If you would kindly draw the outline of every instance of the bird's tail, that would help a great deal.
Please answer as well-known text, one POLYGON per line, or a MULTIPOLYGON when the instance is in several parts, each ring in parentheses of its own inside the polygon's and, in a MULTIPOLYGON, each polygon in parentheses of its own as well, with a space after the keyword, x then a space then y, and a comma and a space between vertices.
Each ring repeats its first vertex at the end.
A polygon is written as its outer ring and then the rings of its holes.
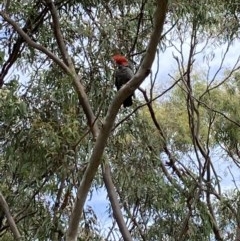
POLYGON ((132 99, 132 95, 130 95, 123 103, 124 108, 129 107, 133 104, 132 99))

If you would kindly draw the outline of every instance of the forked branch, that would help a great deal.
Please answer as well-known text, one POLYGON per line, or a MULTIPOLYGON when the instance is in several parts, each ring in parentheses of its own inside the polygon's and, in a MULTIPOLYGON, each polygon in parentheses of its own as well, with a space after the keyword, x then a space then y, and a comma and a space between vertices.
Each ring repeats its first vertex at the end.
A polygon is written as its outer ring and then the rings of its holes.
POLYGON ((76 200, 71 217, 67 237, 67 241, 75 241, 77 238, 78 227, 82 213, 84 204, 85 202, 94 177, 96 173, 101 162, 101 158, 109 136, 111 132, 116 116, 119 110, 121 105, 127 96, 131 94, 134 90, 138 88, 150 72, 157 48, 161 35, 167 10, 168 0, 163 0, 161 1, 157 1, 157 5, 156 10, 154 16, 154 27, 153 31, 151 35, 146 54, 139 69, 133 78, 123 87, 118 92, 109 108, 104 122, 98 136, 97 137, 95 146, 94 146, 92 154, 90 158, 88 166, 84 174, 78 190, 76 200))

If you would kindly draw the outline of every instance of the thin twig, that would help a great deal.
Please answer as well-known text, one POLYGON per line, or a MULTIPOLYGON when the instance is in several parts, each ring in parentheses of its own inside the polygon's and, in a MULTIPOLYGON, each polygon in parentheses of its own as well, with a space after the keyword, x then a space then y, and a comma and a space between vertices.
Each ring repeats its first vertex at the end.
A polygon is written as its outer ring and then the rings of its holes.
MULTIPOLYGON (((115 125, 113 129, 114 130, 125 121, 131 117, 137 110, 143 107, 148 105, 148 103, 152 103, 153 102, 161 97, 169 91, 176 85, 178 84, 181 79, 179 79, 175 81, 171 86, 166 89, 160 94, 153 98, 147 102, 138 106, 129 114, 115 125)), ((137 88, 141 91, 144 91, 141 87, 137 88)))
POLYGON ((139 33, 140 29, 144 14, 144 11, 145 5, 147 1, 144 1, 142 0, 141 7, 140 6, 140 11, 137 25, 137 29, 134 40, 133 44, 129 52, 130 56, 134 51, 139 37, 139 33))

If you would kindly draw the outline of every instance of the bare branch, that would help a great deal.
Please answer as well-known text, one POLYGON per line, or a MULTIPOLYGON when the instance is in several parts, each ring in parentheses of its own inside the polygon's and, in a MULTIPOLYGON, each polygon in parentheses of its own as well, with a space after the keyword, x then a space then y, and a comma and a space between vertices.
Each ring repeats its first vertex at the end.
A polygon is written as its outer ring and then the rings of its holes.
POLYGON ((141 7, 140 6, 140 11, 138 20, 137 29, 134 40, 133 44, 129 52, 131 55, 134 51, 138 40, 139 34, 140 29, 144 14, 144 9, 147 1, 144 1, 142 0, 141 7))
POLYGON ((112 103, 109 108, 104 122, 98 136, 97 135, 96 143, 91 156, 89 162, 88 166, 82 178, 82 180, 77 192, 76 202, 75 202, 70 220, 67 236, 67 241, 75 241, 77 237, 78 226, 80 221, 83 209, 84 204, 86 200, 88 192, 91 186, 91 184, 101 162, 101 158, 109 136, 111 132, 116 116, 121 105, 127 96, 129 96, 144 80, 149 73, 153 62, 162 31, 165 18, 167 10, 167 6, 168 2, 167 0, 157 1, 157 5, 155 13, 154 29, 153 30, 144 59, 138 71, 129 83, 124 86, 120 90, 116 95, 112 103))
POLYGON ((120 207, 116 191, 115 190, 114 184, 111 177, 111 172, 110 167, 108 163, 104 164, 106 165, 102 165, 102 170, 104 182, 107 189, 108 195, 112 206, 114 218, 115 218, 118 225, 121 233, 123 236, 124 241, 132 241, 131 235, 128 229, 127 228, 121 212, 121 207, 120 207))
POLYGON ((163 149, 168 157, 169 159, 170 164, 173 169, 176 173, 180 179, 182 179, 182 175, 178 168, 177 168, 175 164, 176 160, 175 159, 172 155, 167 146, 167 144, 165 136, 161 127, 156 118, 156 116, 151 104, 148 97, 146 93, 147 92, 140 88, 138 89, 142 92, 146 102, 147 102, 147 106, 153 122, 161 137, 162 141, 163 149))
MULTIPOLYGON (((73 67, 74 66, 70 66, 70 68, 63 62, 53 53, 43 46, 34 42, 19 26, 16 22, 11 19, 8 15, 3 12, 0 12, 0 14, 7 22, 13 26, 13 27, 18 33, 28 44, 30 46, 44 53, 57 64, 61 67, 64 71, 65 72, 73 77, 73 84, 76 91, 77 92, 80 103, 82 106, 87 118, 89 126, 94 134, 95 138, 96 138, 98 131, 99 130, 95 128, 96 126, 95 121, 96 119, 93 113, 89 102, 87 96, 81 83, 81 77, 76 75, 71 67, 73 67)), ((61 42, 61 47, 63 55, 64 56, 68 58, 68 64, 71 65, 72 63, 65 48, 64 42, 59 29, 58 33, 57 40, 61 42)), ((57 16, 53 15, 56 22, 58 21, 57 16)), ((54 10, 53 9, 54 15, 56 10, 54 10)))
POLYGON ((6 0, 5 7, 5 11, 7 12, 10 6, 10 1, 12 0, 6 0))
POLYGON ((238 127, 240 127, 240 123, 237 122, 230 118, 225 114, 222 112, 217 110, 210 107, 205 103, 194 97, 192 98, 194 99, 201 105, 207 109, 210 110, 215 113, 220 114, 218 115, 222 116, 230 122, 234 124, 238 127))
POLYGON ((65 45, 63 36, 61 30, 60 26, 59 17, 55 5, 52 0, 46 0, 46 2, 48 5, 50 9, 52 15, 53 23, 53 31, 55 35, 60 51, 62 55, 63 60, 66 65, 69 66, 73 63, 72 62, 66 48, 66 45, 65 45))
MULTIPOLYGON (((10 69, 16 61, 19 57, 20 59, 21 54, 25 48, 25 42, 24 40, 20 35, 12 46, 11 43, 8 47, 9 56, 8 57, 1 67, 0 78, 0 89, 4 83, 4 79, 5 77, 8 73, 10 69)), ((47 8, 43 8, 38 15, 34 16, 30 15, 26 21, 25 25, 22 28, 23 31, 28 33, 29 36, 32 36, 38 30, 40 25, 41 25, 45 15, 47 12, 47 8)), ((35 4, 35 8, 40 9, 40 5, 38 0, 35 4)), ((11 40, 13 37, 13 32, 10 37, 11 40)))
MULTIPOLYGON (((182 79, 179 79, 175 81, 171 86, 166 89, 160 94, 150 100, 149 100, 145 103, 138 106, 129 114, 115 125, 113 129, 113 130, 115 129, 125 121, 131 117, 129 116, 131 116, 139 109, 153 102, 165 94, 170 90, 176 85, 178 84, 178 82, 182 79)), ((143 91, 144 93, 145 89, 144 91, 141 87, 137 88, 142 92, 143 91)))
POLYGON ((89 103, 88 98, 83 86, 80 81, 82 77, 75 75, 73 79, 73 83, 76 93, 77 91, 79 101, 87 118, 88 122, 88 124, 95 139, 96 139, 99 131, 98 127, 98 123, 96 118, 89 103))
MULTIPOLYGON (((142 227, 137 220, 138 214, 139 216, 140 205, 138 203, 138 199, 136 202, 134 207, 133 208, 129 208, 126 201, 124 200, 122 201, 125 211, 130 219, 133 225, 130 231, 136 227, 141 237, 142 241, 146 241, 146 239, 143 228, 142 227)), ((121 193, 118 187, 116 187, 117 191, 118 194, 121 199, 121 193)))
POLYGON ((14 237, 16 240, 20 240, 21 238, 21 236, 19 232, 15 222, 11 214, 7 203, 4 197, 0 191, 0 204, 5 214, 8 221, 9 225, 14 237))
POLYGON ((33 41, 21 28, 17 23, 8 16, 5 12, 1 11, 0 10, 0 14, 3 18, 6 21, 11 25, 12 25, 16 32, 26 41, 28 45, 44 53, 57 64, 68 74, 71 74, 71 72, 67 65, 66 65, 55 55, 53 53, 43 46, 33 41))

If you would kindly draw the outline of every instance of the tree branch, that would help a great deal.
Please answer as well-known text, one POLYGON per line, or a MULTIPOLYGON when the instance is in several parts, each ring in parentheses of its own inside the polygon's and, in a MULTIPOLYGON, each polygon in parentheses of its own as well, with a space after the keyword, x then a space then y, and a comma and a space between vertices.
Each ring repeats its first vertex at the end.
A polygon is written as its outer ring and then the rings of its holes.
POLYGON ((48 5, 52 15, 53 23, 53 31, 55 35, 59 48, 60 52, 61 52, 64 63, 68 66, 71 65, 71 60, 67 51, 66 46, 64 42, 64 39, 61 30, 60 26, 59 17, 55 5, 52 0, 46 0, 46 2, 48 5))
MULTIPOLYGON (((22 53, 25 47, 24 43, 26 42, 24 40, 20 35, 16 40, 14 44, 9 44, 8 48, 7 52, 8 50, 9 55, 7 59, 1 67, 0 78, 0 89, 4 83, 4 78, 8 73, 10 69, 16 61, 17 59, 21 57, 21 53, 22 53)), ((26 21, 25 25, 22 28, 23 31, 28 33, 29 36, 33 36, 33 35, 39 28, 39 27, 42 23, 44 17, 47 12, 47 8, 43 8, 38 15, 30 14, 30 15, 26 21)), ((40 8, 39 3, 39 1, 37 1, 34 6, 38 9, 40 8)), ((10 37, 11 40, 13 37, 13 32, 10 37)), ((7 12, 7 10, 4 11, 7 12)))
POLYGON ((10 6, 10 1, 12 0, 6 0, 5 7, 5 11, 7 12, 10 6))
POLYGON ((4 197, 0 191, 0 204, 5 214, 8 221, 9 225, 14 237, 16 240, 20 240, 21 238, 21 236, 19 232, 15 222, 11 214, 7 203, 4 197))
POLYGON ((79 100, 87 117, 88 122, 90 127, 93 130, 95 127, 95 130, 92 132, 95 133, 95 139, 98 131, 96 128, 95 121, 95 117, 93 113, 89 102, 86 94, 82 85, 80 81, 81 77, 75 73, 72 73, 72 69, 70 68, 63 62, 53 53, 43 46, 33 41, 20 27, 15 21, 10 18, 7 14, 2 11, 0 11, 0 15, 4 18, 4 20, 11 24, 17 33, 26 41, 28 45, 40 51, 45 54, 63 69, 64 72, 72 76, 73 78, 73 84, 76 91, 78 95, 79 100))
POLYGON ((107 144, 107 140, 110 134, 117 114, 121 105, 127 96, 129 96, 144 80, 150 72, 151 67, 155 57, 155 55, 162 31, 167 10, 168 0, 163 0, 161 1, 157 1, 157 5, 156 10, 154 16, 155 18, 153 31, 151 35, 146 54, 141 65, 139 69, 133 78, 124 86, 120 90, 116 95, 112 103, 109 108, 104 122, 98 136, 97 135, 96 143, 94 147, 86 170, 83 176, 79 187, 77 193, 76 201, 73 208, 68 230, 67 237, 67 241, 75 241, 77 237, 78 226, 82 215, 83 207, 85 202, 94 177, 96 173, 101 162, 101 158, 105 147, 107 144))
POLYGON ((35 42, 29 37, 27 33, 25 33, 17 23, 8 16, 9 15, 2 11, 0 11, 0 16, 2 16, 4 20, 8 22, 22 38, 26 41, 28 45, 44 53, 45 54, 62 68, 67 74, 71 74, 71 72, 67 65, 63 62, 53 53, 43 46, 35 42))
POLYGON ((121 212, 121 207, 120 207, 116 191, 115 190, 114 184, 111 177, 111 172, 110 167, 108 163, 104 164, 106 165, 102 165, 102 169, 103 177, 104 182, 107 189, 108 195, 112 206, 113 212, 114 217, 119 227, 120 231, 123 236, 123 240, 126 241, 132 241, 132 238, 130 233, 126 226, 126 225, 121 212))
POLYGON ((129 52, 129 54, 132 54, 134 51, 138 40, 139 34, 140 29, 144 14, 144 9, 147 1, 144 1, 142 0, 140 11, 138 19, 137 28, 137 29, 134 40, 133 44, 129 52))

